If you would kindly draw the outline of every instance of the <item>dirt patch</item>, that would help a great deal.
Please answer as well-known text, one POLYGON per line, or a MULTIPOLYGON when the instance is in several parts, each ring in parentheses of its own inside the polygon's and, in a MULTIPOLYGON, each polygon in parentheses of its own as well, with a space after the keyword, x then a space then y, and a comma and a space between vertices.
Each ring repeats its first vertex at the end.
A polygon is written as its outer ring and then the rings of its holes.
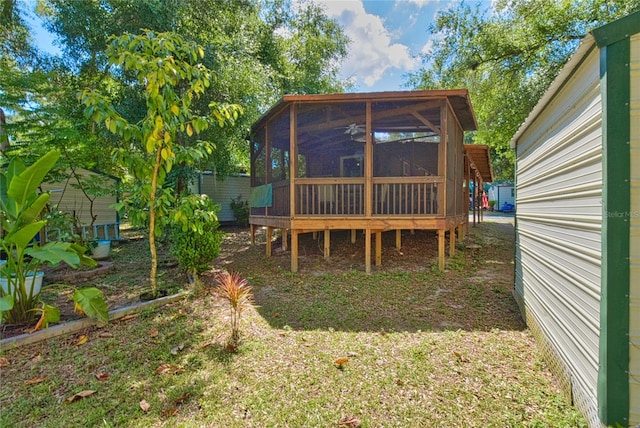
MULTIPOLYGON (((377 308, 382 316, 386 312, 384 296, 368 296, 366 290, 375 288, 371 283, 375 281, 394 283, 399 279, 406 282, 416 284, 413 290, 402 290, 407 320, 395 320, 395 330, 413 330, 423 328, 414 320, 425 319, 424 327, 432 329, 489 329, 495 326, 522 329, 523 325, 512 298, 514 233, 512 225, 486 222, 471 228, 463 243, 458 243, 456 256, 447 258, 446 274, 437 271, 437 237, 434 231, 402 231, 402 248, 395 248, 395 231, 382 233, 382 266, 372 266, 373 276, 364 274, 364 239, 361 230, 352 244, 349 230, 331 232, 331 257, 324 259, 324 234, 302 234, 299 240, 299 274, 290 274, 290 251, 283 249, 281 236, 274 236, 272 258, 265 257, 265 234, 257 232, 255 245, 251 245, 249 228, 226 227, 221 254, 212 262, 212 269, 200 275, 205 288, 214 287, 216 273, 221 270, 237 271, 252 283, 262 315, 274 326, 327 327, 305 319, 305 312, 312 313, 319 298, 319 289, 310 290, 304 287, 329 287, 342 293, 352 292, 361 294, 363 300, 360 317, 374 316, 366 306, 377 308), (470 303, 479 306, 462 316, 460 311, 470 303), (296 302, 289 312, 281 307, 287 302, 296 302)), ((70 296, 74 289, 92 285, 103 291, 109 310, 125 307, 139 302, 141 293, 148 289, 150 261, 148 243, 137 231, 123 233, 125 240, 113 243, 110 258, 102 264, 104 270, 97 272, 61 268, 48 272, 61 278, 54 278, 55 287, 44 287, 42 300, 59 308, 63 322, 78 319, 70 296)), ((159 246, 159 267, 158 280, 160 287, 176 291, 187 286, 188 280, 168 251, 168 245, 162 242, 159 246)), ((361 324, 346 320, 349 316, 343 315, 335 321, 348 329, 386 328, 394 322, 376 316, 376 322, 368 326, 366 318, 361 324)), ((0 336, 4 338, 23 333, 33 325, 8 326, 3 324, 0 336)))
MULTIPOLYGON (((102 291, 109 310, 126 307, 140 302, 140 295, 149 289, 149 280, 150 258, 147 239, 141 239, 139 231, 132 230, 122 232, 123 240, 112 243, 109 259, 100 261, 98 268, 81 267, 76 269, 61 265, 54 267, 44 267, 45 274, 44 285, 40 295, 43 302, 59 309, 62 323, 82 318, 75 312, 71 294, 77 289, 87 287, 96 287, 102 291)), ((159 266, 158 279, 159 287, 173 291, 177 291, 187 283, 186 277, 164 244, 159 250, 159 266)), ((34 327, 35 322, 29 324, 11 325, 1 324, 0 329, 0 339, 11 337, 27 332, 34 327)))

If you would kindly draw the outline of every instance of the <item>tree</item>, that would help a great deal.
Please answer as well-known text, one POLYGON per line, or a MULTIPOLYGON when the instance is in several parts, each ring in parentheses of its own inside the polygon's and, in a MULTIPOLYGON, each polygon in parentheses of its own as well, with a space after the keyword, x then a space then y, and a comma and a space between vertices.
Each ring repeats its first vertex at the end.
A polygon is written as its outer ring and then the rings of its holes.
POLYGON ((210 103, 211 116, 198 115, 192 108, 193 103, 206 92, 213 77, 210 71, 198 61, 204 57, 204 49, 172 33, 156 33, 148 29, 139 35, 126 34, 112 39, 106 51, 110 64, 117 68, 113 73, 120 73, 131 78, 133 84, 140 88, 147 109, 143 118, 135 123, 120 113, 106 94, 88 88, 80 96, 87 117, 98 123, 103 123, 106 129, 122 138, 129 146, 117 151, 117 156, 125 163, 139 185, 135 196, 142 202, 148 211, 149 241, 152 262, 150 274, 151 293, 157 293, 157 261, 156 238, 163 232, 168 220, 168 210, 175 202, 170 190, 162 187, 175 162, 183 162, 212 153, 213 148, 208 141, 196 141, 190 148, 177 145, 178 138, 190 138, 196 136, 213 124, 221 128, 228 124, 233 124, 242 110, 238 105, 210 103))
MULTIPOLYGON (((310 3, 293 7, 291 1, 231 0, 166 1, 146 0, 105 0, 98 2, 72 2, 65 0, 47 0, 39 11, 48 24, 48 29, 56 34, 65 53, 65 67, 77 74, 79 82, 109 92, 118 111, 128 115, 142 117, 146 108, 144 101, 126 83, 121 75, 108 73, 110 65, 105 51, 109 35, 136 34, 144 27, 158 32, 172 31, 202 46, 205 52, 203 64, 216 72, 207 93, 193 103, 193 110, 206 111, 210 100, 233 102, 242 105, 245 113, 232 128, 203 130, 201 137, 215 144, 216 150, 211 158, 195 162, 190 169, 212 169, 222 176, 249 167, 247 138, 252 124, 270 106, 285 93, 341 92, 345 88, 337 77, 337 65, 346 54, 347 39, 339 26, 310 3)), ((119 147, 120 142, 98 133, 93 136, 101 139, 100 147, 119 147)), ((174 169, 173 174, 186 177, 189 171, 174 169)), ((116 171, 109 171, 115 175, 121 175, 116 171)))
POLYGON ((469 89, 480 129, 474 134, 474 142, 491 146, 495 176, 500 179, 512 179, 514 154, 509 147, 509 141, 584 37, 591 29, 640 9, 640 0, 580 0, 565 2, 550 0, 500 0, 491 9, 481 2, 472 6, 464 2, 440 13, 430 30, 437 38, 431 51, 423 57, 424 67, 409 78, 409 86, 423 89, 465 87, 469 89))

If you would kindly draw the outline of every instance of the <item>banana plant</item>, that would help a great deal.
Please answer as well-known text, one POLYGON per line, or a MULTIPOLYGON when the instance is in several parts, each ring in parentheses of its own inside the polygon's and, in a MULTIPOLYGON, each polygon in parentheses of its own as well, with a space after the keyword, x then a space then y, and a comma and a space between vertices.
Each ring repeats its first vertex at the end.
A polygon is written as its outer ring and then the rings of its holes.
MULTIPOLYGON (((0 319, 12 324, 33 321, 36 315, 40 314, 39 326, 59 321, 59 312, 41 302, 39 298, 40 292, 33 287, 36 275, 42 265, 46 263, 53 265, 63 262, 73 267, 81 265, 95 266, 96 262, 85 255, 86 248, 71 242, 49 242, 41 246, 36 238, 46 224, 46 220, 41 220, 41 215, 50 197, 48 192, 38 192, 41 183, 60 157, 59 151, 53 149, 27 168, 20 158, 11 159, 8 167, 0 176, 0 219, 2 227, 1 247, 7 258, 0 269, 0 276, 7 284, 0 288, 0 319)), ((86 315, 96 317, 105 323, 108 319, 108 312, 101 291, 93 287, 75 291, 73 299, 86 315)))

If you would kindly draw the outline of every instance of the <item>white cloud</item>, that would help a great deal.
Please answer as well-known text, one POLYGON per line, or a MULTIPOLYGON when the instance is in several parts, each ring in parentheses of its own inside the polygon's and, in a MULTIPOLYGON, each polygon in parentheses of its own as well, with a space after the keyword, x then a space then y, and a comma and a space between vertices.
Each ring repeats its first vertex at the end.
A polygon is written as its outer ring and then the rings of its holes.
POLYGON ((434 41, 433 39, 429 39, 423 46, 420 53, 423 55, 430 55, 434 46, 434 41))
POLYGON ((412 57, 407 46, 393 41, 392 33, 385 27, 382 17, 366 13, 361 0, 345 0, 339 1, 324 0, 316 2, 327 11, 327 15, 337 20, 344 28, 346 35, 350 38, 351 42, 349 53, 342 66, 342 74, 362 82, 369 88, 381 79, 384 73, 390 69, 399 69, 405 72, 415 70, 420 64, 419 58, 412 57))
POLYGON ((430 3, 435 3, 440 0, 408 0, 408 3, 410 3, 414 4, 419 7, 419 8, 427 5, 430 3))

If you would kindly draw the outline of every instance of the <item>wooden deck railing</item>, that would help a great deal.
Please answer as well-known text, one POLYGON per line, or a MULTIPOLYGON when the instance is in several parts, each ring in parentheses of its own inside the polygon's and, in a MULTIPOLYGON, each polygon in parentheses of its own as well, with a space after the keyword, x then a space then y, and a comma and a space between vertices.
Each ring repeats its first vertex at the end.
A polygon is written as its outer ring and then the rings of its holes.
MULTIPOLYGON (((373 201, 372 214, 378 216, 437 216, 442 215, 442 204, 441 199, 443 192, 438 190, 443 186, 444 180, 440 177, 386 177, 373 179, 373 201)), ((365 195, 365 185, 364 178, 306 178, 296 180, 296 215, 339 216, 361 216, 365 215, 364 199, 365 195)))
POLYGON ((443 205, 440 201, 439 187, 443 188, 444 179, 439 177, 404 177, 400 178, 373 178, 373 207, 372 211, 374 215, 389 216, 409 215, 416 216, 435 216, 443 214, 442 209, 443 205))
POLYGON ((364 178, 323 178, 319 179, 300 179, 296 180, 296 215, 320 215, 359 216, 365 214, 364 203, 364 178))

